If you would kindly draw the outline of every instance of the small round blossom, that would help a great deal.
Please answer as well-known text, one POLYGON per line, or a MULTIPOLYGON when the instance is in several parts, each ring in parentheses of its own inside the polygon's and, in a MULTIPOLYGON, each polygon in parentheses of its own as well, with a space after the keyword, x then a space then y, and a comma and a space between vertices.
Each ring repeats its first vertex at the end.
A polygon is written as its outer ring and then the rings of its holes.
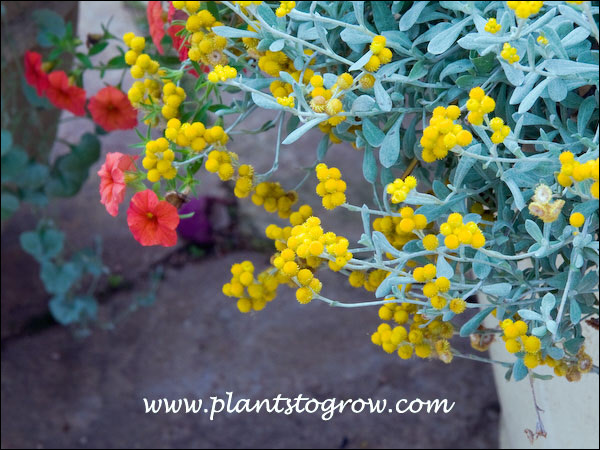
POLYGON ((315 169, 319 183, 316 188, 317 194, 322 197, 322 203, 325 208, 329 210, 332 210, 346 202, 346 198, 345 194, 346 188, 346 183, 341 178, 341 172, 336 167, 328 168, 326 164, 320 163, 315 169))
POLYGON ((570 215, 569 221, 570 225, 577 228, 581 227, 584 223, 585 221, 585 217, 580 213, 576 212, 570 215))
POLYGON ((497 23, 496 19, 494 18, 490 18, 487 22, 484 28, 485 31, 494 34, 501 30, 501 25, 497 23))
POLYGON ((146 246, 161 245, 167 247, 176 245, 177 237, 176 229, 179 223, 179 216, 176 208, 165 200, 159 200, 155 192, 148 189, 134 195, 131 201, 127 214, 127 222, 134 237, 141 245, 146 246))
POLYGON ((512 64, 519 61, 520 57, 517 53, 517 49, 513 47, 508 43, 504 43, 500 56, 510 64, 512 64))
POLYGON ((491 141, 496 144, 504 142, 505 138, 509 135, 511 130, 509 126, 505 125, 503 119, 498 117, 494 117, 490 122, 490 128, 492 129, 493 133, 491 137, 491 141))
POLYGON ((405 201, 410 191, 416 188, 417 184, 416 178, 412 176, 408 176, 403 180, 398 178, 393 182, 386 187, 386 192, 391 195, 391 199, 392 203, 397 204, 405 201))
POLYGON ((535 15, 539 12, 543 5, 544 1, 508 1, 507 3, 508 7, 514 11, 516 16, 521 19, 526 19, 533 15, 535 15))

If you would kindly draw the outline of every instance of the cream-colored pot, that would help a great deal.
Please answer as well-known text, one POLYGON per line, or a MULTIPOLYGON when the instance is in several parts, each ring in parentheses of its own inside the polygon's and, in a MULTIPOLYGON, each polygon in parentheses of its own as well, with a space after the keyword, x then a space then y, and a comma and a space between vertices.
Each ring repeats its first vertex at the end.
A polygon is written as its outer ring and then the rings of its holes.
MULTIPOLYGON (((506 368, 494 364, 493 369, 501 410, 499 437, 500 448, 510 449, 521 448, 566 448, 599 449, 599 375, 592 373, 583 374, 579 382, 569 382, 563 377, 556 377, 548 381, 534 379, 533 388, 540 412, 540 416, 547 436, 535 439, 532 444, 528 436, 536 434, 537 417, 530 379, 526 378, 518 382, 505 380, 506 368)), ((598 331, 586 324, 582 324, 586 351, 593 359, 594 365, 598 365, 598 331)), ((490 347, 490 355, 493 360, 510 361, 514 357, 507 352, 502 340, 495 340, 490 347)), ((551 374, 553 370, 545 366, 536 369, 537 373, 551 374)), ((495 321, 489 318, 483 324, 490 327, 498 326, 495 321)), ((485 297, 481 297, 479 302, 486 303, 485 297)))

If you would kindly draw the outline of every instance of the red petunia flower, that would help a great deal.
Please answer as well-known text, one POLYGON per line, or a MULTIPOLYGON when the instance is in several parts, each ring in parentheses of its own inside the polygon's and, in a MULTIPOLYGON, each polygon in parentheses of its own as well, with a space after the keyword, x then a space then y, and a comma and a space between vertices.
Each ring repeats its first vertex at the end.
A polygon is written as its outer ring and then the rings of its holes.
POLYGON ((163 10, 160 1, 149 1, 147 7, 147 19, 148 21, 150 34, 159 54, 165 54, 161 44, 161 40, 165 35, 163 10))
POLYGON ((85 116, 86 91, 78 86, 70 85, 67 75, 64 71, 53 71, 48 76, 49 85, 46 91, 46 95, 52 104, 58 108, 67 110, 77 116, 85 116))
POLYGON ((161 245, 167 247, 176 245, 177 237, 176 229, 180 220, 177 209, 171 204, 166 201, 160 201, 154 191, 147 189, 134 195, 131 201, 127 214, 127 221, 130 229, 134 237, 141 245, 146 246, 161 245))
POLYGON ((137 124, 137 112, 126 95, 118 89, 112 86, 107 86, 99 91, 95 96, 90 99, 88 107, 94 121, 107 131, 111 131, 119 129, 133 129, 137 124))
POLYGON ((119 205, 123 202, 126 189, 126 176, 125 172, 134 172, 136 169, 134 161, 138 158, 118 152, 107 153, 105 162, 97 173, 101 178, 99 191, 101 196, 101 203, 104 204, 109 214, 117 217, 119 205))
POLYGON ((39 53, 31 51, 27 51, 24 56, 25 78, 27 83, 36 89, 38 95, 41 97, 49 86, 48 75, 42 68, 42 57, 39 53))

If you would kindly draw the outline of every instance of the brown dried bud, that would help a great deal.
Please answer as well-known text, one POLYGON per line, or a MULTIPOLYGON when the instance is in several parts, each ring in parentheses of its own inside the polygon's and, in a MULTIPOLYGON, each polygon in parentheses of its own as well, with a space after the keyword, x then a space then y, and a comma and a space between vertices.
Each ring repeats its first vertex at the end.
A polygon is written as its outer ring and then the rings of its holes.
POLYGON ((178 209, 186 202, 188 201, 188 197, 186 194, 177 192, 175 191, 168 191, 165 196, 165 200, 174 206, 178 209))

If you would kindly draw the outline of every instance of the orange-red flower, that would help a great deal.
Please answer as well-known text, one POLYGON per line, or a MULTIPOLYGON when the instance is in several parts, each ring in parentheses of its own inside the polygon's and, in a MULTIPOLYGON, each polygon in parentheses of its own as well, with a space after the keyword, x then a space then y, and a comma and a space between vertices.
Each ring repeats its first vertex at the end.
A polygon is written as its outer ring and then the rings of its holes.
POLYGON ((49 86, 48 75, 42 68, 42 57, 39 53, 31 51, 27 51, 24 56, 25 78, 27 83, 36 89, 38 95, 41 96, 49 86))
POLYGON ((149 1, 147 7, 147 17, 150 34, 159 54, 165 54, 161 44, 161 41, 165 35, 165 31, 164 27, 165 21, 163 10, 160 1, 149 1))
POLYGON ((49 85, 46 91, 46 95, 52 104, 58 108, 68 110, 77 116, 81 116, 85 115, 85 111, 86 93, 84 89, 70 84, 67 75, 64 71, 53 71, 48 76, 49 85))
POLYGON ((109 214, 117 217, 119 205, 123 202, 126 189, 126 176, 125 172, 135 172, 136 168, 134 162, 137 158, 117 152, 107 153, 105 162, 97 173, 100 177, 100 189, 101 203, 104 204, 109 214))
POLYGON ((95 96, 91 98, 88 107, 94 121, 107 131, 111 131, 119 129, 129 129, 134 128, 137 124, 137 112, 133 107, 126 94, 112 86, 107 86, 99 91, 95 96))
POLYGON ((176 245, 177 237, 176 229, 180 220, 177 209, 171 204, 166 201, 160 201, 154 191, 147 189, 134 195, 131 201, 127 214, 127 221, 130 229, 135 239, 144 246, 162 245, 167 247, 176 245))

